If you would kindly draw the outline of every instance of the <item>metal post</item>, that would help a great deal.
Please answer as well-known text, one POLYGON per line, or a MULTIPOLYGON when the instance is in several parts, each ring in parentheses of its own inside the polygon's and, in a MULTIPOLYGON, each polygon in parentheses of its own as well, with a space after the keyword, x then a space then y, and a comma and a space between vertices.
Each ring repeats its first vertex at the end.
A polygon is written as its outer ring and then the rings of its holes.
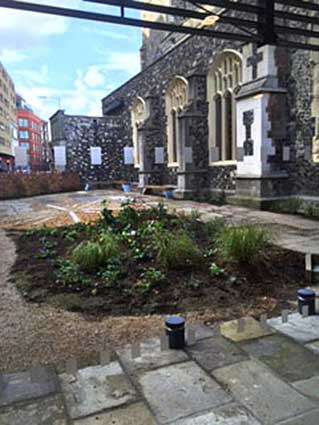
POLYGON ((258 44, 258 47, 269 44, 277 44, 277 35, 275 31, 274 25, 275 9, 275 0, 258 0, 258 5, 260 9, 263 9, 263 11, 258 13, 258 33, 260 40, 258 44))

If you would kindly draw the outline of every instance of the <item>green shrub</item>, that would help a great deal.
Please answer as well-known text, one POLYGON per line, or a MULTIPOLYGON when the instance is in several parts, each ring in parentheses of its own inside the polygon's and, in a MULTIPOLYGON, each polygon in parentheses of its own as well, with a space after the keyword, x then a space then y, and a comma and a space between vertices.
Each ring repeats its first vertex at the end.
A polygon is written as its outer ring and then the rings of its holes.
POLYGON ((290 199, 284 200, 279 202, 279 203, 274 205, 271 209, 274 212, 288 214, 298 214, 302 206, 302 202, 300 199, 296 198, 292 198, 290 199))
POLYGON ((201 251, 193 240, 185 233, 173 234, 165 233, 155 241, 158 252, 157 257, 158 262, 164 267, 172 269, 177 269, 189 266, 195 266, 202 259, 201 251))
POLYGON ((164 274, 159 270, 152 268, 151 268, 141 273, 140 278, 135 284, 135 289, 136 289, 145 294, 146 293, 150 292, 156 285, 162 283, 165 279, 166 278, 164 274))
POLYGON ((56 273, 56 282, 61 284, 64 286, 69 286, 78 285, 88 287, 91 285, 91 281, 87 277, 83 275, 79 269, 78 265, 69 260, 58 260, 57 263, 58 269, 56 273))
POLYGON ((80 243, 73 251, 72 258, 79 267, 84 271, 88 272, 92 272, 96 271, 101 267, 107 265, 108 261, 114 257, 119 255, 119 247, 116 239, 109 234, 106 233, 105 235, 101 236, 99 242, 92 242, 88 241, 80 243))
POLYGON ((319 204, 311 203, 304 203, 303 211, 305 216, 311 218, 315 219, 319 219, 319 204))
POLYGON ((216 242, 218 252, 224 259, 233 260, 244 263, 252 261, 263 252, 270 239, 270 233, 266 230, 253 225, 242 225, 237 227, 233 226, 225 227, 218 236, 216 242))

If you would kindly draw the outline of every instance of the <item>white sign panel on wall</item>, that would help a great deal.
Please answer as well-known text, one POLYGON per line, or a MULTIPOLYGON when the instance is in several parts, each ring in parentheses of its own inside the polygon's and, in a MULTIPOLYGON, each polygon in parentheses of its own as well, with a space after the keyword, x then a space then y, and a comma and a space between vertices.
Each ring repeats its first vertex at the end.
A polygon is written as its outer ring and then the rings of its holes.
POLYGON ((189 164, 193 163, 193 152, 192 147, 185 147, 185 161, 188 165, 189 164))
POLYGON ((124 147, 124 164, 126 165, 130 165, 134 164, 134 160, 133 149, 132 147, 124 147))
POLYGON ((101 147, 90 147, 90 151, 91 163, 93 165, 101 165, 102 163, 102 152, 101 147))
POLYGON ((15 165, 18 167, 27 167, 28 165, 28 159, 27 148, 19 146, 17 146, 13 149, 15 149, 15 165))
POLYGON ((60 167, 66 166, 66 147, 64 146, 54 146, 54 160, 55 166, 62 166, 60 167))
POLYGON ((155 164, 163 164, 164 162, 164 148, 162 147, 155 147, 155 164))

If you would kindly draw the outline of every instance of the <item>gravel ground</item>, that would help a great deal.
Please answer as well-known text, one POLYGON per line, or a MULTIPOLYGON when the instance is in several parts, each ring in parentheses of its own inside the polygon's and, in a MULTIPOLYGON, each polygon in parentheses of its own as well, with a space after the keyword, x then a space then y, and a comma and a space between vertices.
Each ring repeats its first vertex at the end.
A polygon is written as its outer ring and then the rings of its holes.
MULTIPOLYGON (((9 279, 10 270, 15 260, 15 243, 7 237, 4 231, 0 230, 0 250, 1 254, 0 271, 0 372, 22 370, 41 364, 54 364, 59 367, 63 364, 65 360, 73 356, 77 357, 80 364, 90 364, 97 360, 97 354, 102 347, 112 348, 160 334, 162 332, 163 316, 155 316, 132 317, 128 316, 114 317, 107 317, 97 321, 79 314, 56 309, 50 306, 26 303, 14 285, 9 279)), ((198 314, 194 313, 185 316, 190 321, 208 321, 212 316, 209 312, 198 314)))

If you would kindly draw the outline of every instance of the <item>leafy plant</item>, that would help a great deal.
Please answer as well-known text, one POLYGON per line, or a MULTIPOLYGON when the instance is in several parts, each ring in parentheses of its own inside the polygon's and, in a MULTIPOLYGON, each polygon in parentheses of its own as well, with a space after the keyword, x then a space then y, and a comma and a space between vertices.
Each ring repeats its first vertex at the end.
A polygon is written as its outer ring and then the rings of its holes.
POLYGON ((219 254, 226 260, 234 260, 238 262, 246 263, 252 261, 264 251, 271 238, 269 231, 254 225, 242 225, 237 227, 233 226, 225 227, 217 237, 216 243, 219 254))
POLYGON ((219 277, 225 275, 225 270, 217 265, 216 263, 212 263, 209 268, 209 271, 211 275, 215 277, 219 277))
POLYGON ((156 285, 164 281, 166 277, 165 276, 161 271, 153 268, 151 268, 141 273, 140 278, 135 284, 135 288, 142 292, 143 293, 147 293, 151 291, 156 285))
POLYGON ((87 287, 91 285, 91 280, 82 274, 79 268, 76 264, 69 260, 63 260, 57 262, 58 269, 56 273, 56 283, 62 283, 62 285, 67 286, 79 285, 87 287))
POLYGON ((105 269, 99 273, 99 275, 102 279, 106 287, 114 287, 119 286, 119 282, 120 280, 123 276, 123 272, 122 270, 120 261, 118 259, 114 259, 109 262, 109 263, 105 269))
POLYGON ((200 288, 203 284, 203 282, 199 279, 197 277, 196 279, 192 273, 190 278, 186 283, 188 287, 195 290, 200 288))

